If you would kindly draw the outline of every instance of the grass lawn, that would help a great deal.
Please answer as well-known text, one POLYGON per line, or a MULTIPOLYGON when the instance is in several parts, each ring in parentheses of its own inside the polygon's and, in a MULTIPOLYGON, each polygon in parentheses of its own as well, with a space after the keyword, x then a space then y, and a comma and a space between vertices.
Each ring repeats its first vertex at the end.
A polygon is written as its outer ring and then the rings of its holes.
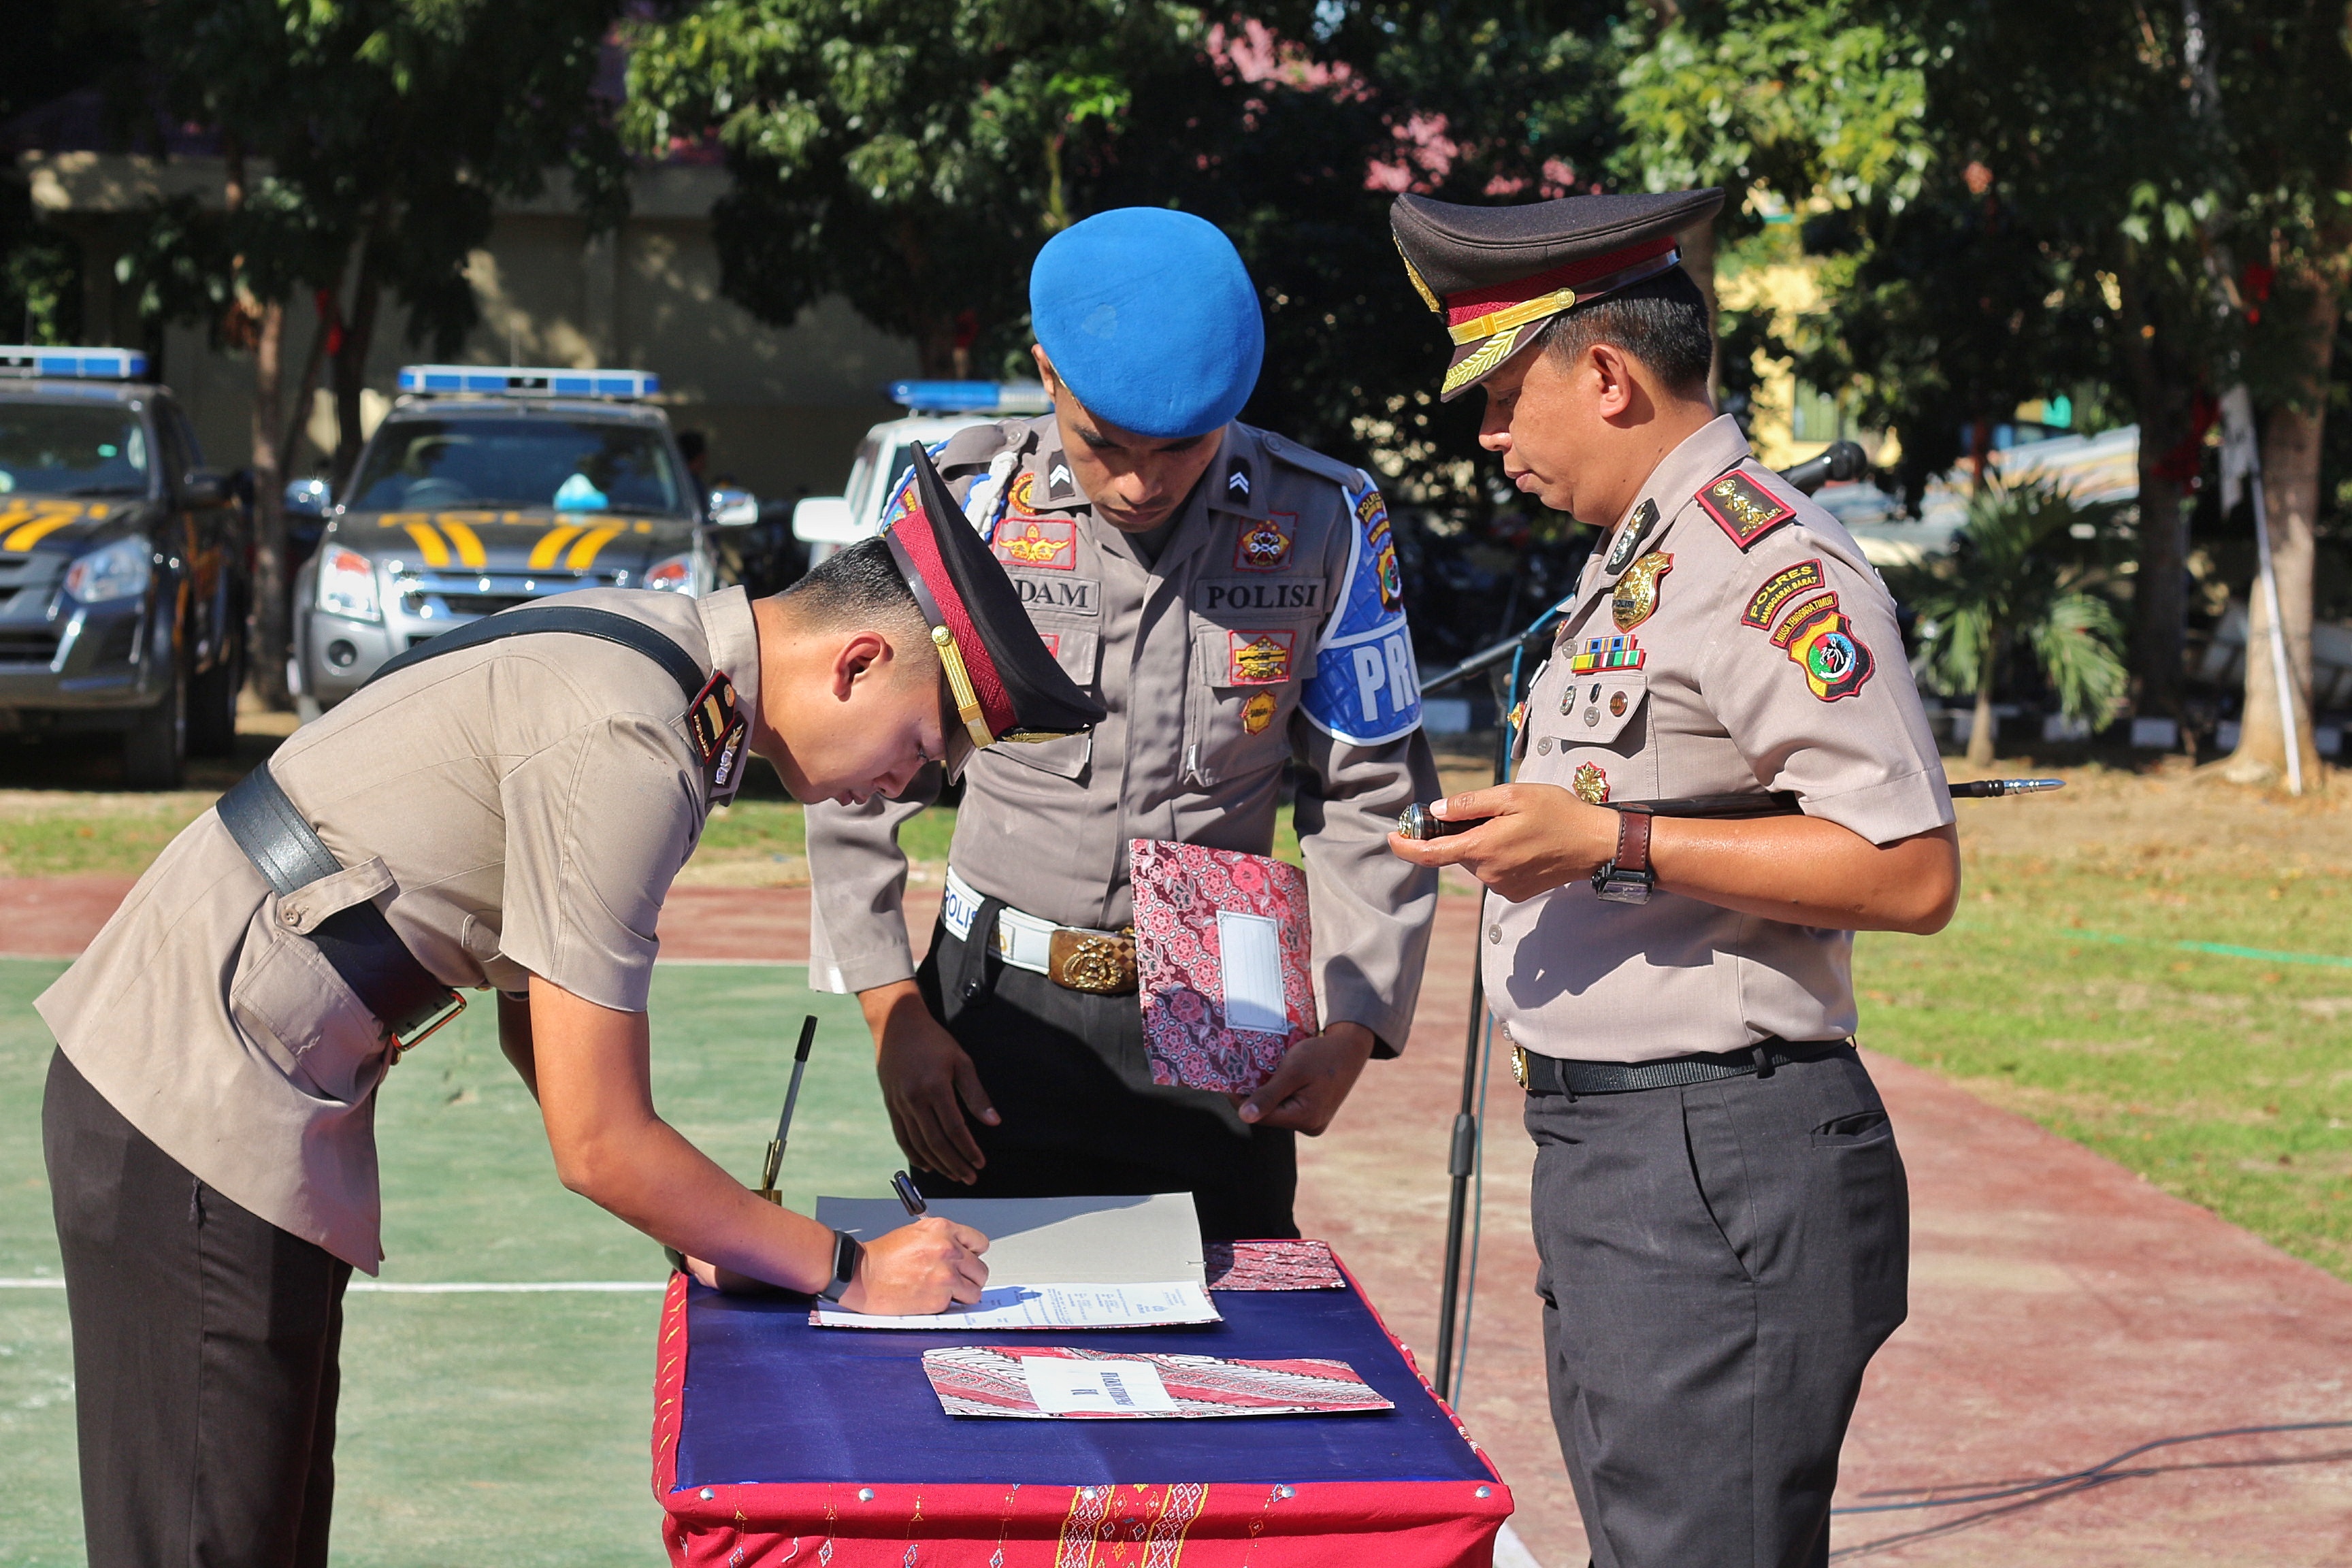
MULTIPOLYGON (((357 1294, 348 1297, 333 1553, 338 1563, 407 1568, 461 1563, 655 1566, 662 1561, 647 1455, 657 1293, 491 1296, 357 1294)), ((378 1113, 386 1210, 386 1280, 658 1280, 667 1272, 654 1245, 557 1184, 533 1105, 497 1051, 490 1009, 477 1006, 389 1076, 378 1113)), ((687 1135, 746 1180, 755 1178, 788 1076, 790 1047, 804 1012, 824 1017, 782 1182, 787 1201, 805 1210, 818 1191, 883 1196, 896 1160, 853 1003, 806 993, 797 967, 661 965, 653 1002, 656 1103, 687 1135)), ((0 1450, 11 1458, 10 1485, 0 1496, 0 1561, 17 1568, 63 1568, 82 1562, 67 1317, 61 1290, 0 1289, 0 1450)), ((61 965, 0 960, 0 1277, 55 1276, 58 1264, 39 1146, 38 1102, 51 1044, 28 1004, 61 965)))
POLYGON ((2291 804, 2187 778, 2142 778, 2083 771, 2063 795, 1961 805, 1966 866, 1963 902, 1952 926, 1933 940, 1866 934, 1855 956, 1864 1043, 1937 1070, 2342 1277, 2352 1279, 2352 780, 2338 774, 2330 801, 2291 804))

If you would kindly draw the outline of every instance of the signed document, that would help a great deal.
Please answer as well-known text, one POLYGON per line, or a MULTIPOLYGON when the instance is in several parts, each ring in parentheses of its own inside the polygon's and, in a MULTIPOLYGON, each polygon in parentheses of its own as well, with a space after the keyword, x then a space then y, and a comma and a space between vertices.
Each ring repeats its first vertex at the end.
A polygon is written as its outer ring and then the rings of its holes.
POLYGON ((1191 1280, 1153 1284, 1106 1285, 1007 1285, 988 1287, 976 1305, 939 1314, 892 1316, 862 1314, 824 1302, 813 1309, 810 1321, 814 1327, 990 1331, 1018 1330, 1142 1328, 1215 1322, 1223 1320, 1202 1286, 1191 1280))

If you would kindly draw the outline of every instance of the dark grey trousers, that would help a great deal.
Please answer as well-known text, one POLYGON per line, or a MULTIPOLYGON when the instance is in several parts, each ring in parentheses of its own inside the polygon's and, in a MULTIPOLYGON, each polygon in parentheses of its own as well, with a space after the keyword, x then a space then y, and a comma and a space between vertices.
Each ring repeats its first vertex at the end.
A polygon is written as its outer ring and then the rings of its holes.
POLYGON ((1849 1050, 1754 1077, 1612 1095, 1528 1095, 1524 1121, 1538 1148, 1531 1196, 1552 1412, 1597 1568, 1807 1568, 1825 1563, 1839 1451, 1868 1359, 1906 1317, 1908 1236, 1906 1176, 1882 1103, 1860 1059, 1849 1050))
POLYGON ((327 1561, 342 1299, 351 1266, 251 1215, 193 1176, 128 1123, 59 1053, 53 1057, 43 1106, 44 1142, 71 1317, 83 1508, 90 1568, 320 1568, 327 1561))

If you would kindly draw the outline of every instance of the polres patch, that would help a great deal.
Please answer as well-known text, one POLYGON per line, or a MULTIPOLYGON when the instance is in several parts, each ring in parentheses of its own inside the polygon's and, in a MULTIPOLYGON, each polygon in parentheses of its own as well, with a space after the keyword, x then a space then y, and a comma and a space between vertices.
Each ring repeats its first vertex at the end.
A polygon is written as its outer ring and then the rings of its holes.
POLYGON ((1737 468, 1701 488, 1695 499, 1742 552, 1752 547, 1756 542, 1796 516, 1794 509, 1737 468))
POLYGON ((1811 559, 1783 568, 1770 576, 1751 596, 1741 617, 1743 626, 1769 630, 1781 610, 1800 595, 1822 585, 1824 578, 1820 559, 1811 559))

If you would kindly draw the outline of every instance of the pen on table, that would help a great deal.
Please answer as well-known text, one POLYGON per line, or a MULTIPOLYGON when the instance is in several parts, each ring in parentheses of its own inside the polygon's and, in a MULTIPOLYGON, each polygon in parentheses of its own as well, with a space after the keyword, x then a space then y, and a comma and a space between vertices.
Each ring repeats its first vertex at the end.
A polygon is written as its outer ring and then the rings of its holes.
POLYGON ((902 1170, 894 1173, 892 1184, 895 1192, 910 1217, 920 1218, 927 1213, 928 1205, 924 1197, 906 1171, 902 1170))
POLYGON ((782 1200, 776 1185, 797 1098, 812 1047, 818 1019, 814 1015, 805 1016, 795 1053, 793 1067, 775 1139, 768 1145, 759 1195, 781 1205, 782 1200))

